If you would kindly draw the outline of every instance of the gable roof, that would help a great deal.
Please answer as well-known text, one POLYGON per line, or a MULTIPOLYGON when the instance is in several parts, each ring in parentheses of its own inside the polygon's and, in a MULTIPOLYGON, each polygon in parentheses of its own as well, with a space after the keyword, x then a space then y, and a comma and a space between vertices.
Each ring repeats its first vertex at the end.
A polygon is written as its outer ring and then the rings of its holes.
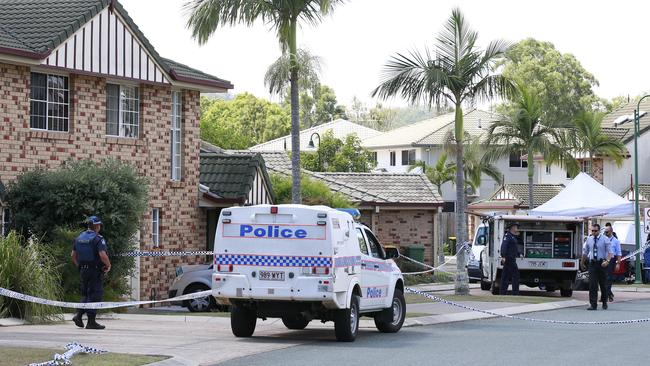
POLYGON ((163 70, 175 80, 188 83, 225 89, 232 89, 233 85, 229 82, 167 59, 162 58, 133 21, 121 4, 116 0, 0 0, 0 52, 38 60, 46 59, 57 47, 63 44, 94 17, 108 7, 119 14, 122 19, 146 51, 163 70))
MULTIPOLYGON (((338 119, 333 121, 302 130, 300 132, 300 140, 301 150, 307 149, 310 140, 313 133, 322 134, 332 129, 333 136, 340 139, 344 139, 350 134, 355 133, 361 141, 383 133, 379 131, 344 119, 338 119)), ((291 150, 291 135, 286 135, 251 147, 250 150, 255 151, 286 151, 291 150)))
MULTIPOLYGON (((471 136, 476 136, 487 137, 487 128, 495 121, 497 121, 503 117, 497 114, 486 111, 478 110, 475 109, 465 114, 463 120, 464 131, 471 136)), ((447 135, 450 131, 454 131, 455 122, 452 118, 452 121, 426 136, 413 143, 414 146, 440 146, 445 144, 447 135)))
MULTIPOLYGON (((471 208, 478 209, 511 207, 514 208, 530 208, 529 204, 528 183, 509 183, 504 185, 495 191, 490 198, 474 202, 468 205, 471 208)), ((562 184, 533 184, 533 200, 535 207, 542 205, 560 193, 566 187, 562 184)))
MULTIPOLYGON (((633 128, 634 130, 634 120, 633 122, 634 111, 637 107, 637 101, 631 101, 621 106, 604 117, 602 126, 604 130, 607 129, 609 134, 613 131, 620 131, 617 133, 621 136, 622 142, 626 144, 634 139, 633 128), (622 123, 617 123, 622 116, 629 116, 631 119, 622 123)), ((644 99, 640 105, 640 109, 641 113, 648 112, 639 118, 640 126, 640 133, 642 134, 650 130, 650 100, 644 99)))
POLYGON ((263 158, 258 154, 236 154, 238 155, 219 153, 200 153, 200 184, 207 186, 211 192, 223 198, 230 199, 240 199, 245 201, 248 197, 259 170, 263 177, 269 193, 274 201, 273 191, 270 188, 270 181, 263 158))
MULTIPOLYGON (((640 184, 638 185, 639 191, 639 200, 642 201, 650 201, 650 184, 640 184)), ((631 187, 621 194, 622 197, 626 198, 631 201, 634 201, 634 192, 633 187, 631 187)))

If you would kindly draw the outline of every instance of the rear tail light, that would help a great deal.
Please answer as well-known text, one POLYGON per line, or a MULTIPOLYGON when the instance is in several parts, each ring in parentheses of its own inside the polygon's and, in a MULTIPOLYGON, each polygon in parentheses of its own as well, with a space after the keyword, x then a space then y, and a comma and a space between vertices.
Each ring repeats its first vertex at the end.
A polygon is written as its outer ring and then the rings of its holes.
POLYGON ((278 207, 276 206, 271 206, 270 210, 271 214, 277 214, 278 212, 278 207))
POLYGON ((330 270, 329 267, 312 267, 312 274, 319 275, 328 275, 330 270))
POLYGON ((562 267, 567 268, 575 268, 575 262, 563 262, 562 267))
POLYGON ((224 265, 220 264, 218 265, 217 266, 217 271, 220 272, 233 272, 233 270, 234 268, 232 264, 224 265))

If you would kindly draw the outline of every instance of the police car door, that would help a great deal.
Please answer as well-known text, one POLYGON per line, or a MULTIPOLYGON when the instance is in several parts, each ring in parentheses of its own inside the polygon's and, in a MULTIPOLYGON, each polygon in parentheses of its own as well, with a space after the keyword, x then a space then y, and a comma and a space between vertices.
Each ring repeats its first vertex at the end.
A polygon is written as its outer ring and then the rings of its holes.
POLYGON ((385 263, 383 250, 375 236, 370 231, 365 228, 357 228, 361 232, 366 241, 369 252, 362 256, 362 279, 364 282, 362 285, 362 301, 367 308, 383 308, 388 294, 388 285, 390 281, 390 277, 391 271, 390 266, 385 263))

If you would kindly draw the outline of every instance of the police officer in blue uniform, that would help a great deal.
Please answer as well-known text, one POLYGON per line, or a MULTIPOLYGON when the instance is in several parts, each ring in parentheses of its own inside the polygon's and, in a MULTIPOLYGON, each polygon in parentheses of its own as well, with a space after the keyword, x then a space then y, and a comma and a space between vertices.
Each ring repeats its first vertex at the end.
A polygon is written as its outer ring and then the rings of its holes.
MULTIPOLYGON (((101 302, 103 293, 102 280, 102 274, 108 273, 111 268, 111 264, 107 254, 107 247, 105 239, 99 234, 102 223, 98 216, 90 216, 87 221, 87 230, 83 232, 75 239, 73 249, 71 255, 74 265, 78 267, 80 273, 81 285, 81 303, 97 302, 101 302)), ((74 324, 81 328, 85 327, 81 316, 86 312, 88 319, 85 329, 103 329, 106 327, 96 322, 96 310, 92 309, 78 309, 76 314, 73 318, 74 324)))
POLYGON ((504 236, 501 246, 500 254, 501 256, 501 263, 503 266, 500 288, 500 295, 506 295, 509 282, 510 280, 512 284, 512 295, 519 295, 519 272, 516 260, 519 256, 518 243, 517 237, 519 234, 519 224, 515 222, 511 222, 507 227, 508 231, 504 236))

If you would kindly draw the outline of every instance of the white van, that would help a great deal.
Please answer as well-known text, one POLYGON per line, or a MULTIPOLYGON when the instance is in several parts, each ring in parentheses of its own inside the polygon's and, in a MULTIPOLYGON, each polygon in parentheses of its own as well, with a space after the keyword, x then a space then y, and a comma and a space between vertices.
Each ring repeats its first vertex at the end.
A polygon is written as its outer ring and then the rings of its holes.
POLYGON ((406 312, 403 276, 392 259, 400 255, 395 248, 383 249, 369 228, 354 221, 350 213, 323 206, 285 205, 259 205, 246 207, 235 207, 222 210, 216 231, 212 293, 219 304, 231 306, 231 326, 233 334, 238 337, 250 337, 254 332, 257 319, 280 318, 288 329, 304 329, 311 320, 334 321, 336 337, 338 341, 353 341, 357 335, 360 315, 373 317, 380 332, 397 332, 403 324, 406 312))

